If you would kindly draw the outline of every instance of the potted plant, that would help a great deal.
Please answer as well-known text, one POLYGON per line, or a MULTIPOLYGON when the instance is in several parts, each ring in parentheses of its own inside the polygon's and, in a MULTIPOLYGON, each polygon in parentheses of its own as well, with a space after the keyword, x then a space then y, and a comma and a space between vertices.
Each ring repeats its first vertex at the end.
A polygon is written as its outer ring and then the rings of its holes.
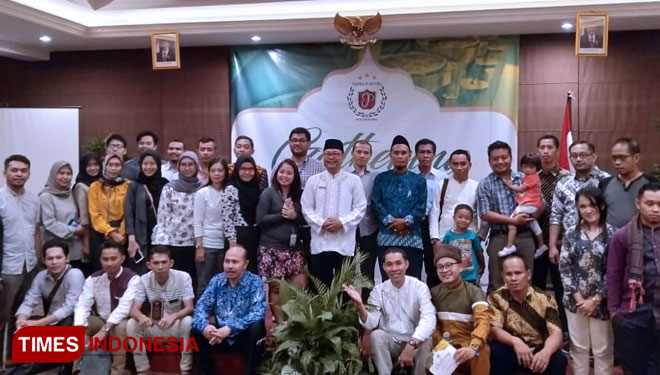
POLYGON ((349 284, 359 287, 372 287, 373 283, 360 272, 360 265, 367 257, 358 253, 355 257, 345 260, 339 273, 334 276, 330 288, 310 274, 310 278, 318 294, 299 288, 285 280, 280 280, 280 292, 285 320, 273 333, 278 343, 264 373, 271 375, 353 375, 368 373, 368 365, 364 364, 361 355, 361 334, 357 309, 350 299, 343 294, 342 285, 349 284))

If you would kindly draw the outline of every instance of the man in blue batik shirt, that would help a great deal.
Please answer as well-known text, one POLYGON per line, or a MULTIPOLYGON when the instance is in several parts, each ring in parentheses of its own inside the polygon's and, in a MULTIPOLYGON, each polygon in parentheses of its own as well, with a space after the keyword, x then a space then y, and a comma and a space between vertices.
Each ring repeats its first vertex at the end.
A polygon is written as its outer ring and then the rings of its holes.
POLYGON ((256 343, 265 336, 264 320, 266 303, 264 287, 260 277, 246 270, 248 262, 246 249, 240 245, 232 245, 225 255, 223 265, 224 272, 219 274, 212 278, 196 305, 192 325, 199 350, 197 363, 202 367, 200 373, 205 374, 215 373, 212 367, 213 362, 210 357, 212 351, 226 352, 233 351, 242 353, 245 364, 245 374, 257 374, 262 353, 261 346, 256 343))
POLYGON ((408 142, 402 135, 397 135, 393 140, 390 152, 393 169, 379 174, 375 179, 371 197, 373 210, 380 224, 377 240, 378 244, 379 263, 383 280, 388 279, 382 267, 385 251, 392 246, 404 249, 410 264, 406 274, 421 279, 423 256, 422 229, 421 224, 426 212, 427 198, 427 184, 424 177, 408 170, 408 166, 411 156, 411 150, 408 142))

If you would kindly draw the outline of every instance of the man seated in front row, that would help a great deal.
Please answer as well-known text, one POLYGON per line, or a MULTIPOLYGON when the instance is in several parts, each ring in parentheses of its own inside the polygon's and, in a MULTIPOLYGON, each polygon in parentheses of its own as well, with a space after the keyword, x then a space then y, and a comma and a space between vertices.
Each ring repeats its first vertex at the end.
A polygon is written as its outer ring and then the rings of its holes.
MULTIPOLYGON (((158 245, 149 250, 147 266, 151 271, 141 276, 130 313, 131 318, 127 324, 127 336, 135 338, 138 343, 140 338, 157 337, 183 339, 182 347, 187 348, 191 330, 194 294, 190 275, 186 272, 172 269, 174 262, 171 251, 167 246, 158 245), (140 311, 145 299, 149 303, 149 314, 145 315, 140 311)), ((149 360, 143 347, 138 345, 133 354, 137 374, 148 374, 150 369, 149 360)), ((185 375, 191 373, 192 367, 192 352, 182 352, 180 363, 180 373, 185 375)))
POLYGON ((502 274, 505 285, 489 295, 488 300, 491 310, 491 359, 491 375, 508 375, 522 371, 529 373, 545 373, 549 375, 564 375, 566 371, 566 358, 560 349, 563 339, 556 302, 552 296, 529 284, 531 273, 526 264, 520 256, 514 254, 505 258, 502 264, 502 274))
POLYGON ((376 285, 370 294, 368 304, 376 307, 373 311, 368 311, 362 300, 360 292, 350 285, 344 286, 344 290, 354 302, 358 310, 360 323, 365 329, 372 330, 370 337, 374 361, 379 375, 390 375, 394 366, 393 358, 400 367, 414 367, 414 375, 425 375, 425 361, 431 350, 432 343, 431 336, 435 328, 435 309, 431 302, 430 293, 426 284, 415 278, 406 275, 409 264, 405 250, 398 248, 390 248, 384 252, 383 267, 389 279, 383 283, 376 285))
POLYGON ((453 246, 436 242, 434 246, 435 260, 435 265, 438 276, 442 283, 437 285, 431 289, 431 300, 437 311, 438 325, 437 336, 449 332, 453 345, 461 347, 454 353, 454 358, 461 367, 465 367, 473 375, 488 375, 490 370, 490 349, 486 340, 490 331, 490 321, 488 304, 482 290, 472 283, 462 280, 461 275, 462 269, 462 260, 461 249, 453 246))
POLYGON ((213 277, 209 282, 204 292, 196 304, 193 319, 193 333, 199 349, 197 363, 203 367, 199 373, 206 374, 216 373, 210 366, 213 362, 209 356, 211 351, 218 352, 238 351, 242 353, 245 364, 245 375, 258 374, 261 346, 256 343, 265 336, 265 329, 264 322, 266 303, 264 286, 260 277, 246 270, 248 264, 247 251, 243 246, 237 244, 231 246, 225 254, 223 265, 224 272, 213 277))
MULTIPOLYGON (((35 277, 25 297, 16 314, 16 330, 29 326, 70 326, 73 322, 73 314, 74 308, 82 291, 85 280, 83 273, 78 269, 71 267, 68 263, 69 248, 66 242, 54 239, 45 242, 42 247, 46 269, 39 272, 35 277), (30 319, 35 309, 40 303, 43 305, 44 317, 37 319, 30 319)), ((35 374, 57 367, 57 364, 34 363, 28 373, 35 374)), ((72 363, 60 364, 59 375, 70 375, 72 371, 72 363)))
MULTIPOLYGON (((123 342, 126 336, 126 322, 134 298, 134 294, 139 282, 139 276, 127 268, 123 268, 122 264, 126 258, 125 250, 121 244, 112 241, 108 241, 102 244, 100 258, 102 269, 89 276, 85 281, 82 293, 75 308, 74 325, 79 326, 85 326, 85 342, 90 344, 92 339, 102 340, 108 336, 119 338, 123 342), (91 315, 94 309, 95 314, 91 315)), ((112 358, 111 375, 124 375, 126 354, 121 344, 118 351, 112 352, 112 358)))

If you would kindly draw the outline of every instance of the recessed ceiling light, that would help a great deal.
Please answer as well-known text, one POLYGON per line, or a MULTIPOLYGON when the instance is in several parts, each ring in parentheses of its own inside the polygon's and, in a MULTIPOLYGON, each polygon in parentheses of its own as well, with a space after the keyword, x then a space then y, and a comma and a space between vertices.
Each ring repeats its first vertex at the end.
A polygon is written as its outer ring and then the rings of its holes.
POLYGON ((47 43, 51 41, 53 39, 47 35, 43 35, 38 39, 42 42, 47 43))
POLYGON ((561 26, 563 30, 565 30, 567 31, 572 29, 573 28, 573 24, 572 24, 568 22, 564 22, 561 26))
POLYGON ((253 42, 257 42, 261 41, 262 38, 260 36, 256 35, 255 35, 251 37, 251 39, 253 42))

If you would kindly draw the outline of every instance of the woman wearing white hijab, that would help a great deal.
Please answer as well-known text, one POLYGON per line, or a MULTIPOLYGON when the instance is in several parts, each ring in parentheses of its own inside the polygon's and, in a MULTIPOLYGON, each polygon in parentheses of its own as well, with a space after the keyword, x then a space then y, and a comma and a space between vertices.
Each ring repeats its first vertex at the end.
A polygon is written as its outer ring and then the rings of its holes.
POLYGON ((73 172, 71 165, 65 161, 56 161, 51 168, 45 187, 39 194, 40 206, 41 235, 43 242, 53 239, 59 239, 67 242, 69 249, 69 257, 71 265, 79 269, 82 265, 82 238, 85 234, 86 230, 80 222, 80 215, 71 191, 73 172))

